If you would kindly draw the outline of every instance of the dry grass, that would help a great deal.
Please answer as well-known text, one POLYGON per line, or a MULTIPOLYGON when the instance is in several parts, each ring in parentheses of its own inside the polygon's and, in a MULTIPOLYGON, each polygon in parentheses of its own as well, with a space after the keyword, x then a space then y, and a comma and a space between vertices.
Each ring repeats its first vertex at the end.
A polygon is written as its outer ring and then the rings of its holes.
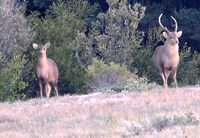
POLYGON ((179 89, 169 89, 168 91, 160 90, 154 90, 146 92, 136 93, 132 92, 126 93, 96 93, 88 95, 56 97, 48 99, 33 99, 25 102, 5 103, 0 103, 0 137, 7 138, 27 138, 29 137, 34 138, 38 137, 47 138, 55 138, 69 137, 71 138, 78 137, 82 138, 87 137, 96 138, 107 137, 112 138, 122 137, 126 138, 133 137, 146 137, 151 138, 172 137, 185 138, 183 137, 194 138, 200 136, 200 111, 200 88, 181 88, 179 89))

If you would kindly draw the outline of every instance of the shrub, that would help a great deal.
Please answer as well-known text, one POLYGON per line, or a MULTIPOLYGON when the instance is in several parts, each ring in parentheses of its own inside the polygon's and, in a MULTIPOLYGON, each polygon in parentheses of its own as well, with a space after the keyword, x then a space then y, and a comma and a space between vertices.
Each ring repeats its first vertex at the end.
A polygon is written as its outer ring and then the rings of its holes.
POLYGON ((32 31, 29 25, 28 24, 26 19, 20 11, 22 7, 14 0, 8 0, 6 1, 0 1, 0 50, 1 54, 0 65, 0 100, 3 101, 10 100, 8 101, 13 101, 18 99, 22 99, 26 98, 26 95, 22 93, 22 90, 28 86, 28 85, 22 78, 24 66, 26 63, 26 61, 23 55, 33 36, 32 31))
POLYGON ((152 58, 154 50, 157 45, 159 45, 158 43, 163 40, 161 33, 161 30, 157 27, 153 27, 155 28, 150 28, 147 35, 147 42, 139 49, 138 50, 136 55, 133 55, 133 59, 132 65, 130 69, 132 71, 137 70, 136 74, 140 77, 147 77, 148 80, 152 82, 154 81, 160 84, 162 84, 162 80, 159 74, 156 70, 154 66, 152 58))
POLYGON ((200 78, 199 80, 200 74, 199 68, 200 62, 200 56, 196 51, 192 52, 190 47, 186 46, 188 45, 186 44, 185 43, 184 48, 180 53, 180 63, 178 68, 177 77, 178 80, 181 85, 195 85, 200 84, 200 78))
POLYGON ((122 65, 111 62, 109 64, 105 64, 104 62, 100 60, 94 59, 93 62, 93 64, 89 65, 88 69, 88 73, 91 81, 90 82, 90 86, 93 90, 98 91, 120 91, 125 90, 129 91, 138 90, 146 90, 151 89, 157 87, 154 83, 150 84, 149 84, 147 79, 145 78, 140 78, 136 75, 135 74, 130 72, 125 65, 122 65))
POLYGON ((91 81, 90 86, 94 89, 105 87, 109 87, 118 82, 123 80, 128 79, 131 73, 127 70, 126 66, 118 64, 112 63, 114 62, 109 63, 109 65, 104 63, 104 62, 100 60, 94 59, 92 65, 89 65, 88 70, 89 75, 91 79, 91 81))
MULTIPOLYGON (((25 88, 29 85, 26 82, 22 81, 21 77, 24 66, 26 62, 26 60, 20 56, 18 55, 14 55, 12 58, 5 66, 1 71, 0 74, 0 100, 3 101, 7 100, 12 101, 19 99, 23 99, 27 96, 22 93, 18 93, 23 89, 25 88)), ((3 60, 3 58, 0 59, 3 60)))

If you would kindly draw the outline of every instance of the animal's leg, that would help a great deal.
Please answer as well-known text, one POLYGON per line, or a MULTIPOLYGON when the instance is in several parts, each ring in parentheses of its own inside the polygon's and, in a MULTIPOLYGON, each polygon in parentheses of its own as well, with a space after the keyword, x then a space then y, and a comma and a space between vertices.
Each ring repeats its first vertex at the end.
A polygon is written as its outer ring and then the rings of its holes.
POLYGON ((46 97, 49 98, 50 96, 51 87, 49 83, 47 81, 46 84, 46 97))
POLYGON ((172 71, 172 75, 174 80, 175 86, 176 87, 178 87, 176 76, 177 74, 177 68, 174 68, 172 71))
POLYGON ((55 92, 55 95, 58 96, 59 95, 58 92, 58 87, 57 83, 53 83, 55 92))
POLYGON ((166 87, 166 80, 163 72, 160 72, 161 78, 162 76, 163 83, 163 87, 167 88, 166 87))
POLYGON ((42 81, 43 80, 39 79, 39 85, 40 93, 40 97, 43 98, 42 89, 42 81))
POLYGON ((165 88, 168 88, 168 79, 170 72, 166 69, 164 69, 163 73, 165 80, 165 88))
POLYGON ((164 88, 168 88, 168 78, 170 73, 163 65, 162 67, 162 71, 160 71, 161 76, 163 80, 163 84, 164 88))

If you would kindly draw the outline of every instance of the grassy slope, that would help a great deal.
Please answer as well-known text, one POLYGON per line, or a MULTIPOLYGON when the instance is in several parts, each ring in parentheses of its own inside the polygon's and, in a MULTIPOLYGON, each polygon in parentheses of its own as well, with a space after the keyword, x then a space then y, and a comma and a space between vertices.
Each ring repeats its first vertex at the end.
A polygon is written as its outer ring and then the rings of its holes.
POLYGON ((106 93, 102 94, 98 93, 94 94, 78 96, 68 96, 46 99, 34 99, 24 102, 16 102, 11 104, 7 103, 0 103, 0 137, 11 137, 9 138, 18 137, 22 138, 33 137, 46 137, 50 138, 69 137, 113 137, 113 138, 120 137, 151 137, 155 138, 159 137, 179 137, 181 138, 186 136, 194 138, 200 136, 200 88, 183 88, 179 89, 171 89, 167 91, 161 90, 157 90, 139 93, 129 92, 131 93, 124 93, 110 94, 106 93))

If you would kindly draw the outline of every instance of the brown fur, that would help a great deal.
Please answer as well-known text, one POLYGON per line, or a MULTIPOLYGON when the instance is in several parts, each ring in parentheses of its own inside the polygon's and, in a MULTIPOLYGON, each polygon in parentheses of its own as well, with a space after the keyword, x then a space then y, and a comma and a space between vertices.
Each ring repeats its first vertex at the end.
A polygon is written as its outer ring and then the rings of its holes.
POLYGON ((51 87, 51 83, 54 87, 56 96, 58 96, 58 85, 57 87, 59 73, 57 65, 52 59, 48 58, 47 59, 46 52, 49 47, 50 47, 50 43, 46 43, 45 45, 38 45, 34 43, 33 46, 34 49, 38 50, 38 57, 37 72, 37 76, 39 80, 40 94, 41 99, 43 97, 42 90, 42 82, 45 81, 45 87, 46 97, 48 98, 50 97, 51 87))
POLYGON ((177 32, 177 24, 176 20, 172 17, 172 18, 175 22, 175 30, 174 32, 170 32, 167 28, 162 25, 160 19, 162 15, 162 13, 159 17, 159 23, 160 25, 163 29, 164 30, 163 35, 164 36, 166 40, 165 39, 164 45, 157 47, 153 55, 153 61, 155 66, 159 72, 163 80, 163 86, 166 88, 168 88, 168 78, 171 72, 174 80, 174 82, 176 87, 178 87, 176 76, 177 72, 177 68, 179 63, 179 44, 178 46, 179 41, 178 38, 182 35, 182 31, 177 32))

